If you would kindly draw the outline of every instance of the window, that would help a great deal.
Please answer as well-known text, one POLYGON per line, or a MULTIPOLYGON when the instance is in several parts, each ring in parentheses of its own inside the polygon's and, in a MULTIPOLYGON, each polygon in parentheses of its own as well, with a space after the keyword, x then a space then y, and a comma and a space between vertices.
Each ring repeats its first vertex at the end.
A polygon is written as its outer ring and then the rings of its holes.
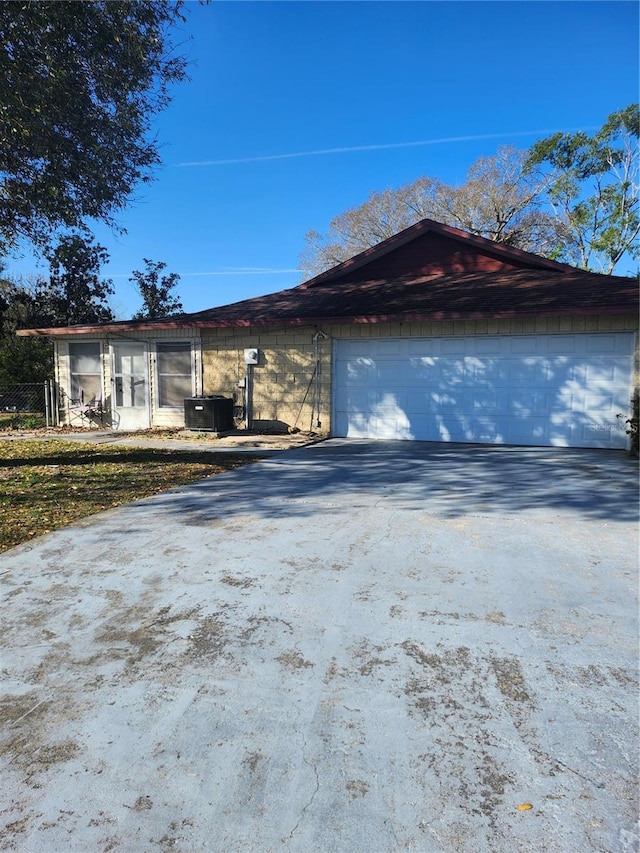
POLYGON ((101 395, 102 387, 101 352, 100 342, 90 343, 69 343, 70 385, 70 397, 83 403, 87 403, 98 395, 101 395))
POLYGON ((182 408, 184 399, 193 395, 191 344, 187 342, 172 342, 156 344, 158 391, 158 401, 159 407, 182 408))

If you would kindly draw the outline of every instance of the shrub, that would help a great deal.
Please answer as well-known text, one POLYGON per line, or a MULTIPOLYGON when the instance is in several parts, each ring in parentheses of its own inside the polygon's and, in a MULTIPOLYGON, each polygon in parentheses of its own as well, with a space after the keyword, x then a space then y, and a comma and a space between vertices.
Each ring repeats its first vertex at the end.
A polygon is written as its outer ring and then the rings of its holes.
MULTIPOLYGON (((635 457, 639 457, 639 443, 640 437, 639 430, 640 408, 640 392, 636 391, 631 401, 631 416, 623 421, 627 426, 625 431, 630 437, 630 454, 635 457)), ((621 419, 625 416, 620 413, 616 416, 621 419)))
POLYGON ((42 428, 46 426, 46 420, 44 415, 36 413, 21 413, 2 413, 0 420, 0 430, 29 430, 42 428))

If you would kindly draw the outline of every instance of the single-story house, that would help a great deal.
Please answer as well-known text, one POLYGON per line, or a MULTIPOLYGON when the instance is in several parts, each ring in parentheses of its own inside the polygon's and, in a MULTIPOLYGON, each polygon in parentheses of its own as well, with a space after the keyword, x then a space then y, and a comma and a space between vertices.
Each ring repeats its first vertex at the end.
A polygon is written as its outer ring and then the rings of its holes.
POLYGON ((626 448, 625 420, 637 382, 638 285, 634 278, 589 273, 425 219, 392 237, 294 288, 165 320, 114 322, 107 325, 24 330, 19 334, 51 336, 55 343, 55 376, 60 392, 62 418, 70 418, 74 411, 64 401, 98 397, 107 426, 124 430, 185 424, 185 399, 218 395, 234 399, 237 422, 259 429, 296 428, 347 437, 527 445, 626 448))

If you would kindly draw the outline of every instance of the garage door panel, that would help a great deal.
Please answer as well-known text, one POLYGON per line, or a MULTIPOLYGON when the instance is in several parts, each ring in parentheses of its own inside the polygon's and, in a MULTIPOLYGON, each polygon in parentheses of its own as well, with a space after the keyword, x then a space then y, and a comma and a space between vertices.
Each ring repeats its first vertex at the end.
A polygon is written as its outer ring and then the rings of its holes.
MULTIPOLYGON (((549 425, 547 415, 535 415, 525 418, 512 418, 507 420, 505 424, 504 435, 504 443, 509 444, 532 444, 547 445, 551 443, 549 439, 549 425)), ((558 431, 558 435, 565 436, 566 428, 558 431)))
POLYGON ((546 392, 530 389, 519 389, 506 392, 506 402, 501 411, 505 416, 510 416, 521 421, 527 419, 540 415, 547 417, 552 410, 554 401, 554 396, 546 392))
POLYGON ((358 341, 354 340, 344 342, 349 344, 349 352, 351 356, 360 356, 370 357, 372 354, 371 342, 367 340, 358 341))
POLYGON ((598 423, 591 419, 589 422, 581 423, 577 426, 576 431, 577 441, 576 446, 590 446, 615 449, 616 448, 624 447, 626 443, 626 434, 624 430, 624 425, 620 419, 617 423, 598 423))
POLYGON ((385 358, 396 356, 400 356, 406 359, 407 351, 406 345, 402 339, 384 339, 384 340, 376 342, 382 345, 382 353, 385 358))
POLYGON ((505 386, 509 381, 509 372, 508 363, 503 359, 495 358, 479 358, 475 356, 468 360, 468 370, 467 375, 474 384, 489 387, 496 387, 505 386))
POLYGON ((542 380, 546 374, 540 370, 542 366, 538 364, 535 358, 528 357, 519 360, 515 359, 509 359, 508 364, 508 379, 510 386, 531 385, 535 385, 542 380))
POLYGON ((601 358, 603 357, 592 357, 585 371, 585 382, 591 385, 599 383, 611 384, 616 382, 624 376, 626 372, 625 366, 619 357, 601 358))
POLYGON ((383 392, 378 395, 373 409, 376 413, 383 414, 387 413, 394 414, 400 411, 404 412, 407 406, 407 402, 403 399, 403 395, 393 392, 383 392))
MULTIPOLYGON (((424 343, 424 339, 407 339, 407 354, 410 356, 414 355, 422 357, 428 353, 431 355, 437 355, 439 352, 439 339, 430 339, 431 343, 427 351, 425 348, 424 343)), ((340 342, 344 344, 348 344, 348 342, 340 342)))
POLYGON ((432 417, 438 408, 437 404, 431 394, 422 393, 407 394, 407 401, 406 410, 410 410, 412 417, 412 423, 416 423, 419 418, 426 417, 432 417))
POLYGON ((374 359, 369 357, 362 357, 357 359, 351 359, 345 364, 346 372, 346 377, 350 384, 355 384, 368 385, 375 380, 376 370, 376 363, 374 359))
POLYGON ((519 355, 517 354, 535 355, 539 354, 539 346, 540 342, 538 336, 516 336, 510 340, 509 347, 509 351, 514 354, 519 355))
POLYGON ((627 440, 622 422, 615 414, 628 411, 631 386, 633 335, 629 333, 574 334, 337 341, 334 380, 334 434, 373 438, 412 438, 422 440, 607 447, 625 447, 627 440))
POLYGON ((344 400, 345 398, 345 408, 349 411, 354 413, 359 412, 369 412, 374 410, 378 398, 378 394, 375 390, 357 389, 351 388, 345 391, 344 400))
POLYGON ((441 423, 441 427, 450 436, 448 440, 462 442, 502 443, 502 438, 494 420, 486 418, 477 418, 466 415, 461 415, 454 419, 444 417, 441 423))
POLYGON ((585 394, 585 406, 588 410, 596 422, 601 422, 607 418, 608 414, 615 406, 615 398, 611 395, 601 395, 585 394))
POLYGON ((504 345, 504 341, 501 337, 497 337, 479 338, 473 339, 473 352, 480 355, 499 355, 503 353, 504 345))
POLYGON ((467 411, 465 404, 464 394, 461 389, 451 388, 432 393, 431 397, 435 411, 450 411, 463 413, 467 411))
POLYGON ((412 431, 408 419, 399 418, 395 420, 378 418, 373 421, 374 429, 381 439, 396 440, 413 440, 415 437, 412 431))
POLYGON ((431 387, 435 388, 439 386, 440 379, 435 363, 429 365, 417 363, 413 359, 409 364, 407 370, 406 384, 412 387, 423 388, 427 388, 431 387))
POLYGON ((607 365, 600 365, 587 367, 583 381, 583 384, 587 387, 595 388, 600 387, 609 387, 618 381, 620 374, 619 368, 612 363, 607 365))
POLYGON ((448 356, 454 355, 463 356, 467 353, 467 344, 465 338, 445 338, 440 341, 439 355, 448 356))
POLYGON ((465 369, 464 362, 457 359, 453 360, 440 358, 437 363, 436 368, 441 388, 460 386, 465 382, 465 378, 469 378, 469 374, 465 369))
POLYGON ((376 376, 379 386, 384 387, 393 387, 398 384, 398 378, 401 377, 405 366, 404 361, 393 359, 385 362, 379 361, 376 366, 376 376))
POLYGON ((602 334, 595 336, 589 336, 585 347, 587 353, 603 353, 610 354, 620 352, 624 353, 624 336, 613 334, 602 334), (619 349, 620 345, 623 346, 622 350, 619 349))
POLYGON ((510 403, 508 389, 491 389, 477 389, 470 391, 469 397, 470 401, 469 409, 475 413, 491 413, 493 418, 498 414, 506 414, 509 410, 510 403))
POLYGON ((495 444, 501 444, 506 443, 504 435, 500 434, 494 424, 477 424, 469 435, 463 440, 466 442, 495 444))
POLYGON ((550 353, 554 353, 571 354, 575 352, 578 345, 578 342, 575 335, 559 335, 555 336, 548 336, 546 341, 547 345, 547 351, 550 353))

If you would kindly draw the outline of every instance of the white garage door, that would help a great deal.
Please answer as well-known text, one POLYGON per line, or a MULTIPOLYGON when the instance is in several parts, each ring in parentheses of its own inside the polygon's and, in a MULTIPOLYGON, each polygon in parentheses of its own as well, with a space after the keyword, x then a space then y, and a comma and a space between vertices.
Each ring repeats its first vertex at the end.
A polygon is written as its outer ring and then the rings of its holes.
POLYGON ((615 416, 620 412, 629 413, 634 337, 631 333, 598 333, 589 334, 340 340, 335 342, 333 435, 350 437, 527 445, 622 448, 628 444, 623 421, 615 416))

